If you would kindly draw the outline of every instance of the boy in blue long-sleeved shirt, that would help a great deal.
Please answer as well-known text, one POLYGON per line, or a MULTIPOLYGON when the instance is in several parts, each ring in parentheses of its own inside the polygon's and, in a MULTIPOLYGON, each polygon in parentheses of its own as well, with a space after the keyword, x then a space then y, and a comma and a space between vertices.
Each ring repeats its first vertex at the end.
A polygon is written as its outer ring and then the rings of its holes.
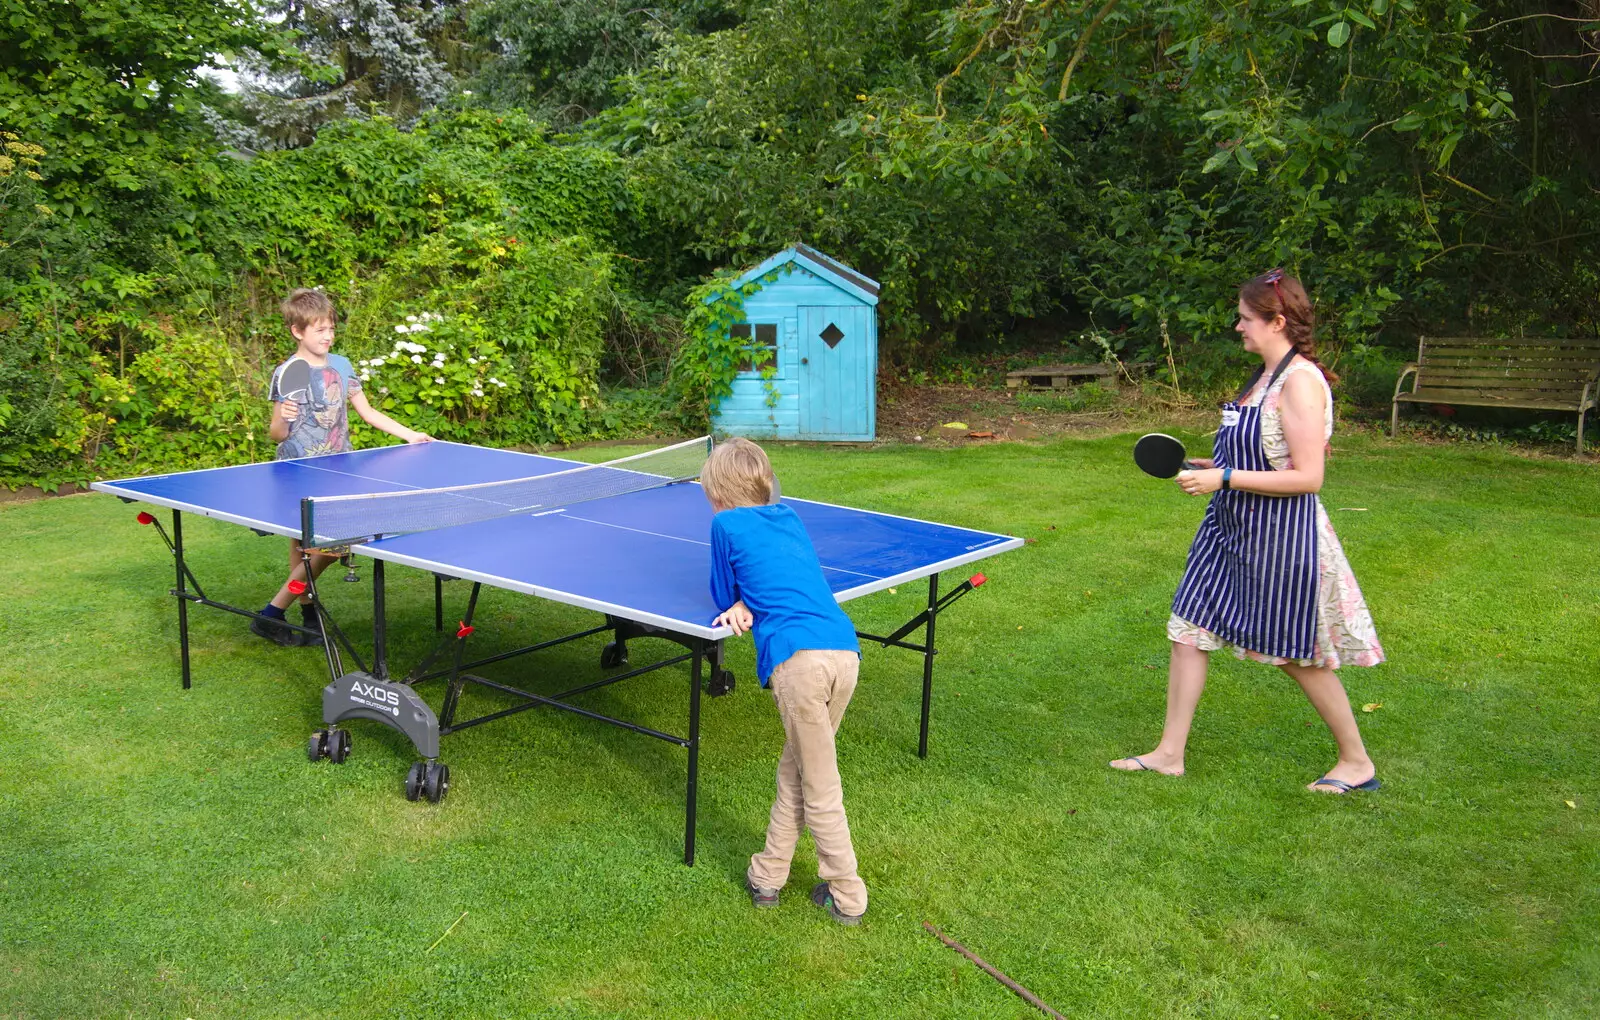
POLYGON ((711 592, 721 612, 715 623, 754 633, 760 682, 772 691, 787 736, 777 769, 777 790, 763 851, 752 856, 746 883, 756 907, 776 907, 802 828, 810 827, 816 847, 820 881, 810 898, 841 924, 858 924, 867 907, 867 890, 859 876, 844 807, 834 738, 857 683, 860 647, 852 624, 836 603, 806 531, 793 509, 771 502, 774 480, 766 454, 754 443, 736 438, 717 445, 701 471, 701 482, 715 512, 711 532, 711 592))

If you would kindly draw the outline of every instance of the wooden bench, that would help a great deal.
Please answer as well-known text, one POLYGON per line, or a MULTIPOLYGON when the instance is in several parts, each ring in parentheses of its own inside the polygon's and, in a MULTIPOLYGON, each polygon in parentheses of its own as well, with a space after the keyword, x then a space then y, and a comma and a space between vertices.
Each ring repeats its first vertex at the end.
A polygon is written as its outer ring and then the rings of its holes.
POLYGON ((1573 339, 1421 337, 1416 362, 1405 365, 1396 383, 1391 412, 1391 437, 1397 432, 1400 402, 1412 403, 1572 411, 1578 414, 1577 452, 1584 452, 1584 414, 1595 406, 1600 390, 1600 338, 1573 339), (1414 376, 1412 391, 1400 392, 1407 376, 1414 376))
MULTIPOLYGON (((1110 377, 1117 374, 1117 366, 1104 363, 1088 364, 1062 364, 1037 366, 1008 372, 1006 378, 1007 388, 1025 388, 1058 389, 1067 388, 1082 380, 1110 377)), ((1137 371, 1149 367, 1150 362, 1135 362, 1125 366, 1131 371, 1137 371)))

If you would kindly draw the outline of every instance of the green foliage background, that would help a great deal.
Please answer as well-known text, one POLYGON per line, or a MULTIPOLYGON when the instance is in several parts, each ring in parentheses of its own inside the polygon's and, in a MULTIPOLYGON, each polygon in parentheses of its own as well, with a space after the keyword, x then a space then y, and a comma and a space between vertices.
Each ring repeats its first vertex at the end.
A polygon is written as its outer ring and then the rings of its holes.
POLYGON ((1206 392, 1238 374, 1229 328, 1236 283, 1276 263, 1305 277, 1318 301, 1322 339, 1357 402, 1380 399, 1418 332, 1594 334, 1600 307, 1600 125, 1589 68, 1600 51, 1600 25, 1585 6, 1449 0, 1274 0, 1217 4, 1046 0, 671 0, 652 7, 559 0, 486 0, 452 6, 450 29, 417 39, 409 55, 381 25, 347 25, 377 56, 327 65, 328 34, 350 16, 394 14, 387 0, 360 7, 308 2, 298 32, 243 5, 170 0, 0 1, 0 216, 0 481, 11 485, 263 457, 266 373, 292 349, 273 308, 293 286, 322 285, 342 308, 340 350, 360 361, 386 356, 407 316, 431 315, 429 338, 475 363, 447 378, 385 364, 390 412, 437 434, 490 443, 545 442, 698 427, 735 361, 703 302, 720 277, 802 239, 882 281, 882 354, 891 367, 928 363, 1023 338, 1093 335, 1089 355, 1147 356, 1170 347, 1187 390, 1206 392), (232 149, 252 114, 199 72, 229 56, 329 91, 371 89, 374 61, 456 68, 459 87, 441 103, 400 95, 320 125, 298 149, 232 149))

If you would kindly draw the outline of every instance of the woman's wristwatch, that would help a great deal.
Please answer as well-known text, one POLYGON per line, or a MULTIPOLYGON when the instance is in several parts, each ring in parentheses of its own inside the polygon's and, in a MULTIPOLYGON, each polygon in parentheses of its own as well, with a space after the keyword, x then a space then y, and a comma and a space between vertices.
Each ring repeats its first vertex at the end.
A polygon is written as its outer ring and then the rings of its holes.
POLYGON ((1231 489, 1231 481, 1232 467, 1223 468, 1221 483, 1221 489, 1226 490, 1231 489))

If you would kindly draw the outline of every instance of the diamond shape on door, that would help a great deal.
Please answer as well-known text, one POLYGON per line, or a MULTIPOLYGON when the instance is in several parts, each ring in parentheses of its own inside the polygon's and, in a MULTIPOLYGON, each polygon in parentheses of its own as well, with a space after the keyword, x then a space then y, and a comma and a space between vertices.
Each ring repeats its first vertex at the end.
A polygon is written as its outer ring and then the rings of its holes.
POLYGON ((846 335, 836 325, 830 322, 828 326, 822 330, 819 336, 827 345, 831 349, 835 348, 846 335))

